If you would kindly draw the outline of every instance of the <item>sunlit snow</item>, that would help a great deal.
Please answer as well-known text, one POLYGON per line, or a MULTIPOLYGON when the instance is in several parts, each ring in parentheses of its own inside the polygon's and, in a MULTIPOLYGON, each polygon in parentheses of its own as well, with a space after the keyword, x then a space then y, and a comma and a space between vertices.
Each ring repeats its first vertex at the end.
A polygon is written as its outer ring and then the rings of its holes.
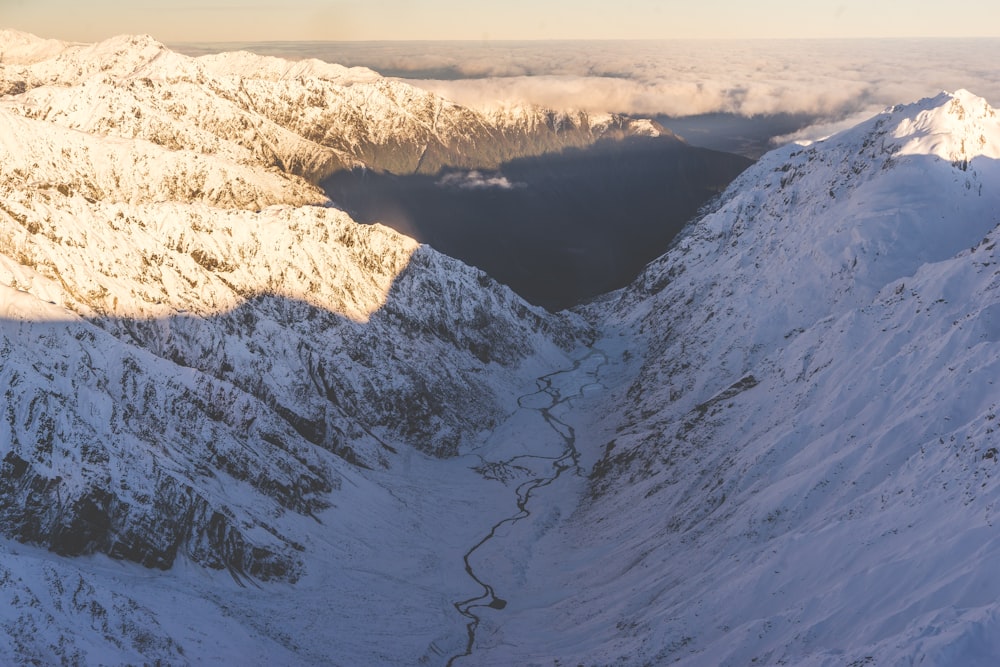
POLYGON ((985 101, 964 90, 894 107, 824 141, 774 150, 745 172, 632 286, 561 315, 531 307, 484 275, 380 226, 358 226, 309 183, 331 164, 386 157, 360 138, 431 137, 445 145, 463 127, 538 128, 541 116, 526 108, 492 120, 366 71, 237 55, 197 60, 179 57, 149 38, 118 38, 99 45, 66 45, 4 31, 0 64, 0 406, 0 527, 0 662, 297 665, 424 664, 992 664, 1000 655, 1000 539, 996 533, 1000 348, 1000 168, 1000 122, 985 101), (340 125, 362 92, 377 102, 360 123, 340 125), (410 123, 427 111, 454 115, 444 128, 410 123), (324 116, 325 101, 340 97, 344 116, 324 116))

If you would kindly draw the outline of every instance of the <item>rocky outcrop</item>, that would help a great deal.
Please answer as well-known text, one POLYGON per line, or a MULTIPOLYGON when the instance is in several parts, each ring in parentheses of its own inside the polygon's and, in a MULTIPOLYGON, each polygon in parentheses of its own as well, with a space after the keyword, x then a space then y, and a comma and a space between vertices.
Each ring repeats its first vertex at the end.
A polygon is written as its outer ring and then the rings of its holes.
MULTIPOLYGON (((344 470, 385 467, 402 448, 450 457, 508 414, 513 400, 506 384, 523 382, 524 367, 562 354, 588 332, 581 320, 532 308, 482 274, 378 225, 359 226, 305 180, 323 170, 336 151, 299 134, 306 121, 335 127, 339 113, 380 91, 392 101, 376 104, 389 117, 422 100, 455 114, 467 114, 415 90, 398 90, 369 73, 326 67, 322 76, 273 71, 275 63, 245 55, 196 61, 173 54, 148 38, 128 38, 87 47, 57 44, 30 57, 5 51, 0 77, 26 89, 0 102, 0 285, 0 373, 5 387, 0 428, 0 528, 4 535, 69 556, 100 553, 164 570, 184 559, 243 578, 296 580, 302 573, 302 524, 330 505, 344 470), (308 121, 310 108, 335 114, 308 121)), ((402 128, 379 127, 380 141, 417 141, 402 128)), ((353 161, 365 153, 349 143, 353 161)))

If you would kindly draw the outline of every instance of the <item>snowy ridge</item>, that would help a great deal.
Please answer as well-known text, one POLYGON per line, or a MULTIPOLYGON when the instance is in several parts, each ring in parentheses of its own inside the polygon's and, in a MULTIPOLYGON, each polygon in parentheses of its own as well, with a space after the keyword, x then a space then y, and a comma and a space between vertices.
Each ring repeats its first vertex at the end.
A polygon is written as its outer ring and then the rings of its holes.
POLYGON ((1000 655, 998 593, 991 567, 1000 554, 995 514, 1000 497, 997 469, 1000 344, 996 324, 1000 301, 997 245, 1000 204, 997 119, 986 102, 963 91, 891 109, 858 127, 810 146, 790 146, 771 153, 740 177, 711 212, 632 286, 592 308, 592 315, 630 344, 621 382, 593 444, 604 454, 593 467, 591 498, 559 536, 534 548, 555 555, 575 544, 575 567, 558 577, 541 563, 526 581, 557 600, 541 614, 528 610, 500 627, 521 639, 540 623, 559 632, 560 644, 486 645, 478 664, 511 664, 556 650, 567 662, 730 664, 987 664, 1000 655))
MULTIPOLYGON (((180 516, 170 547, 148 548, 153 560, 96 536, 75 547, 59 548, 55 521, 68 522, 67 533, 78 534, 70 508, 99 507, 111 535, 124 533, 140 516, 185 515, 204 531, 215 519, 175 500, 179 492, 206 499, 201 473, 223 467, 228 478, 252 480, 259 493, 278 496, 302 513, 299 483, 330 491, 336 477, 300 452, 294 465, 309 465, 278 484, 259 471, 274 469, 281 450, 315 447, 366 466, 387 465, 393 441, 446 455, 510 410, 499 377, 514 381, 520 361, 552 346, 550 335, 567 344, 573 331, 553 320, 550 333, 539 332, 546 318, 485 277, 381 227, 359 227, 339 211, 317 207, 268 209, 260 213, 225 211, 189 204, 130 206, 88 202, 84 197, 57 192, 41 197, 21 194, 4 202, 5 234, 0 269, 6 288, 5 379, 20 390, 7 396, 8 475, 41 480, 57 513, 13 533, 69 553, 99 551, 169 566, 180 541, 194 541, 180 516), (264 429, 245 431, 248 422, 228 422, 199 436, 190 430, 202 414, 218 422, 223 404, 264 429), (95 443, 94 482, 72 484, 81 439, 95 443), (107 467, 125 459, 136 472, 118 485, 144 499, 133 506, 128 495, 110 491, 107 467), (500 365, 489 381, 459 369, 491 361, 500 365), (83 391, 102 400, 106 408, 95 411, 70 399, 83 391), (65 454, 59 462, 40 465, 38 446, 65 454), (157 454, 163 446, 179 448, 176 466, 157 454), (15 343, 21 339, 46 341, 40 348, 15 343), (206 437, 215 444, 207 450, 193 449, 206 437), (136 356, 128 342, 156 356, 136 356), (67 368, 65 349, 78 349, 67 368), (94 324, 78 321, 73 312, 85 314, 94 324), (112 335, 87 333, 95 325, 112 335), (64 350, 56 362, 47 349, 64 350), (460 367, 434 363, 444 357, 460 367), (275 418, 284 426, 262 426, 275 418)), ((252 557, 215 545, 209 564, 222 564, 258 576, 280 576, 290 565, 272 571, 252 557)), ((8 489, 9 508, 31 507, 20 486, 8 489)), ((210 508, 244 506, 260 504, 252 493, 245 500, 208 503, 210 508)))
POLYGON ((68 47, 69 43, 59 40, 41 38, 32 34, 8 29, 0 29, 0 63, 5 64, 26 65, 43 60, 50 59, 68 47))
POLYGON ((90 200, 138 204, 156 202, 179 201, 201 202, 224 208, 259 209, 280 203, 293 205, 322 204, 326 199, 320 190, 298 179, 279 172, 265 172, 253 165, 241 164, 188 150, 171 150, 147 141, 115 141, 16 116, 0 108, 0 159, 3 163, 4 187, 43 192, 47 190, 78 194, 90 200))
POLYGON ((371 83, 381 78, 377 72, 363 67, 348 67, 311 58, 291 61, 280 58, 263 56, 243 51, 202 56, 198 58, 198 62, 203 63, 209 71, 218 76, 273 80, 315 78, 343 85, 349 85, 357 83, 371 83))
POLYGON ((650 123, 612 115, 591 123, 587 113, 562 114, 538 108, 523 108, 514 113, 481 114, 404 83, 385 79, 369 70, 308 61, 291 62, 242 52, 190 58, 176 53, 147 36, 119 36, 94 45, 36 46, 18 33, 5 33, 12 42, 10 61, 0 59, 0 92, 18 96, 10 110, 90 133, 148 140, 170 147, 224 154, 227 159, 252 159, 315 182, 338 169, 362 166, 399 173, 434 173, 444 166, 479 168, 494 167, 507 160, 572 146, 586 146, 601 138, 651 132, 650 123))
POLYGON ((705 340, 704 357, 724 360, 731 374, 747 373, 757 358, 754 349, 774 349, 788 334, 842 310, 867 304, 885 285, 915 272, 922 264, 944 260, 977 242, 1000 221, 995 180, 1000 173, 992 153, 994 144, 965 141, 965 135, 996 137, 1000 122, 982 99, 976 103, 983 117, 964 113, 959 97, 942 96, 889 111, 849 131, 812 146, 787 146, 770 153, 732 184, 718 207, 678 243, 678 250, 653 263, 634 290, 623 294, 622 303, 634 303, 630 317, 642 317, 660 304, 693 302, 706 320, 722 317, 740 332, 740 342, 697 332, 698 320, 686 325, 684 341, 705 340), (694 260, 719 264, 716 274, 700 284, 692 278, 678 280, 694 260), (936 109, 939 122, 929 131, 927 126, 928 108, 936 109), (956 156, 953 147, 965 144, 969 151, 956 156), (741 280, 723 280, 720 276, 747 276, 741 280))

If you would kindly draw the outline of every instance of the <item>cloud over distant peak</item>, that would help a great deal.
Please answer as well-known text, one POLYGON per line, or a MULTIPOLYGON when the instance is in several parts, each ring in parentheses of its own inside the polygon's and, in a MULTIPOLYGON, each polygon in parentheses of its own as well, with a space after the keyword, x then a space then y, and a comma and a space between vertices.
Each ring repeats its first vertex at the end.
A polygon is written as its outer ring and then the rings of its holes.
MULTIPOLYGON (((805 114, 827 118, 840 118, 858 111, 909 101, 944 90, 966 87, 991 100, 1000 101, 1000 71, 990 65, 1000 60, 1000 40, 833 40, 727 41, 568 43, 522 45, 504 50, 452 45, 435 51, 428 61, 416 61, 413 72, 420 75, 436 70, 449 73, 449 77, 419 77, 415 82, 467 105, 482 106, 504 101, 532 102, 550 106, 636 114, 681 116, 720 112, 748 116, 780 113, 805 114)), ((406 75, 405 62, 392 52, 371 64, 396 76, 406 75)))
POLYGON ((748 116, 782 113, 837 116, 870 105, 871 92, 868 86, 858 83, 840 86, 833 90, 824 90, 798 82, 778 82, 768 81, 734 84, 710 79, 685 81, 674 79, 641 80, 605 77, 539 75, 482 79, 442 80, 438 79, 413 79, 408 82, 464 105, 480 108, 513 103, 535 104, 558 109, 581 109, 590 111, 648 115, 686 116, 713 113, 729 113, 748 116))
POLYGON ((725 113, 748 117, 777 114, 799 115, 827 124, 936 94, 942 90, 968 89, 1000 106, 1000 39, 858 39, 854 40, 713 40, 570 42, 403 42, 272 44, 253 45, 251 50, 289 56, 287 48, 310 49, 307 55, 342 64, 368 66, 388 76, 399 77, 465 105, 479 108, 516 103, 537 104, 553 108, 672 117, 725 113))
POLYGON ((885 106, 964 86, 991 101, 1000 102, 1000 71, 993 65, 1000 60, 1000 39, 859 39, 855 40, 729 40, 513 42, 464 42, 274 43, 253 45, 254 49, 289 56, 288 48, 308 48, 308 55, 344 65, 366 65, 388 76, 420 80, 421 84, 452 93, 456 100, 484 104, 500 99, 540 102, 567 99, 575 107, 605 111, 681 115, 723 111, 747 115, 780 112, 836 115, 874 105, 885 106))

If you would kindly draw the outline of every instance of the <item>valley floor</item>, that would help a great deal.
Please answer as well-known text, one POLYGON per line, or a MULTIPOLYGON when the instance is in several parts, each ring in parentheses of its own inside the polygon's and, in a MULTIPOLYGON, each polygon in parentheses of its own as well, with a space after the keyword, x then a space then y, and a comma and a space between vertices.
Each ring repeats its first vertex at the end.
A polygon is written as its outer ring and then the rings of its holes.
POLYGON ((98 555, 68 560, 9 540, 0 543, 4 565, 0 573, 1 624, 14 639, 15 654, 0 657, 6 661, 117 663, 161 658, 166 664, 325 665, 390 664, 505 664, 510 647, 547 651, 557 646, 537 615, 553 602, 576 592, 572 579, 582 556, 567 548, 559 529, 578 506, 586 488, 586 474, 596 459, 600 429, 587 420, 607 392, 602 380, 622 354, 607 347, 576 350, 562 370, 541 372, 518 400, 519 408, 498 428, 455 458, 441 461, 404 448, 386 471, 355 471, 333 495, 333 506, 300 528, 311 537, 305 545, 306 574, 295 584, 265 583, 205 569, 180 559, 170 571, 151 570, 98 555))

